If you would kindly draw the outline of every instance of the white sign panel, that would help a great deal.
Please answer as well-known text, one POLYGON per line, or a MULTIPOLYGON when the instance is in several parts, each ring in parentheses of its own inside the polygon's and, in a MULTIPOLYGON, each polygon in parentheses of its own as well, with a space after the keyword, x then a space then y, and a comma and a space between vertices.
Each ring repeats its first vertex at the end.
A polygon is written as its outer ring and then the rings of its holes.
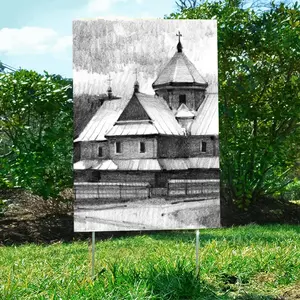
POLYGON ((99 20, 74 20, 73 27, 74 108, 74 188, 75 192, 74 227, 76 232, 184 229, 195 229, 220 226, 219 170, 219 141, 217 55, 217 25, 215 20, 99 20))

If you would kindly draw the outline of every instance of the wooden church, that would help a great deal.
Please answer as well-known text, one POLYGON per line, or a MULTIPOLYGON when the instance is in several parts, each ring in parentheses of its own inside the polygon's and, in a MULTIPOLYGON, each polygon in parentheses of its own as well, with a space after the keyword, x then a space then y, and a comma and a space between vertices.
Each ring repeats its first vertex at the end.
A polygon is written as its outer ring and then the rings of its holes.
POLYGON ((179 40, 176 53, 161 71, 152 85, 155 95, 142 94, 137 79, 134 85, 131 98, 125 103, 119 98, 113 96, 111 87, 108 88, 107 96, 101 100, 100 107, 74 142, 80 149, 80 160, 74 163, 75 181, 80 182, 143 182, 148 183, 153 187, 165 187, 169 179, 177 179, 187 180, 196 179, 219 179, 219 151, 218 128, 218 94, 207 92, 208 84, 185 54, 180 39, 181 35, 179 31, 179 40))

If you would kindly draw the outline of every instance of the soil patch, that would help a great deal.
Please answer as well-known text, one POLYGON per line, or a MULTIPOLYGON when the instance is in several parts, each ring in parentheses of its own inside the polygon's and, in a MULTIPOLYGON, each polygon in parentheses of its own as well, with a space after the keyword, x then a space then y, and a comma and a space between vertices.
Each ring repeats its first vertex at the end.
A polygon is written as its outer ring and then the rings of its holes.
POLYGON ((283 224, 300 225, 300 204, 291 202, 284 200, 273 199, 267 198, 261 199, 249 207, 248 210, 239 209, 234 203, 227 201, 223 198, 221 198, 221 220, 222 226, 244 225, 254 223, 262 225, 267 224, 283 224))

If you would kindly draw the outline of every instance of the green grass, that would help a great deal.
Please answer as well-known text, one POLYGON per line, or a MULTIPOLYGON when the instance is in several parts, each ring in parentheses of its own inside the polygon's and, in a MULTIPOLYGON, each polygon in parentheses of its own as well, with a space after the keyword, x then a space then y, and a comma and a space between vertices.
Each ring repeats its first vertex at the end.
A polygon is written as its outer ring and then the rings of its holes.
POLYGON ((172 232, 165 234, 144 235, 100 241, 96 245, 96 280, 90 280, 90 247, 87 242, 59 243, 48 245, 37 245, 31 244, 18 246, 0 247, 0 298, 7 299, 278 299, 289 289, 299 290, 300 274, 300 228, 296 226, 259 226, 254 225, 224 229, 200 230, 200 278, 195 278, 195 233, 190 231, 186 232, 172 232))

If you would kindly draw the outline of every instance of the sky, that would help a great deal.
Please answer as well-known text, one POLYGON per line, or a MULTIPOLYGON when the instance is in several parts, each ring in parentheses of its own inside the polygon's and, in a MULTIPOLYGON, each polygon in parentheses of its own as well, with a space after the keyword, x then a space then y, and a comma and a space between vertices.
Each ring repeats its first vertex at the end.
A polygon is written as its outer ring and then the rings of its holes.
POLYGON ((0 24, 0 61, 15 68, 21 68, 33 70, 42 73, 45 69, 48 73, 55 74, 59 74, 65 77, 72 78, 72 20, 91 18, 161 18, 177 10, 175 0, 25 0, 0 0, 1 13, 0 24))

